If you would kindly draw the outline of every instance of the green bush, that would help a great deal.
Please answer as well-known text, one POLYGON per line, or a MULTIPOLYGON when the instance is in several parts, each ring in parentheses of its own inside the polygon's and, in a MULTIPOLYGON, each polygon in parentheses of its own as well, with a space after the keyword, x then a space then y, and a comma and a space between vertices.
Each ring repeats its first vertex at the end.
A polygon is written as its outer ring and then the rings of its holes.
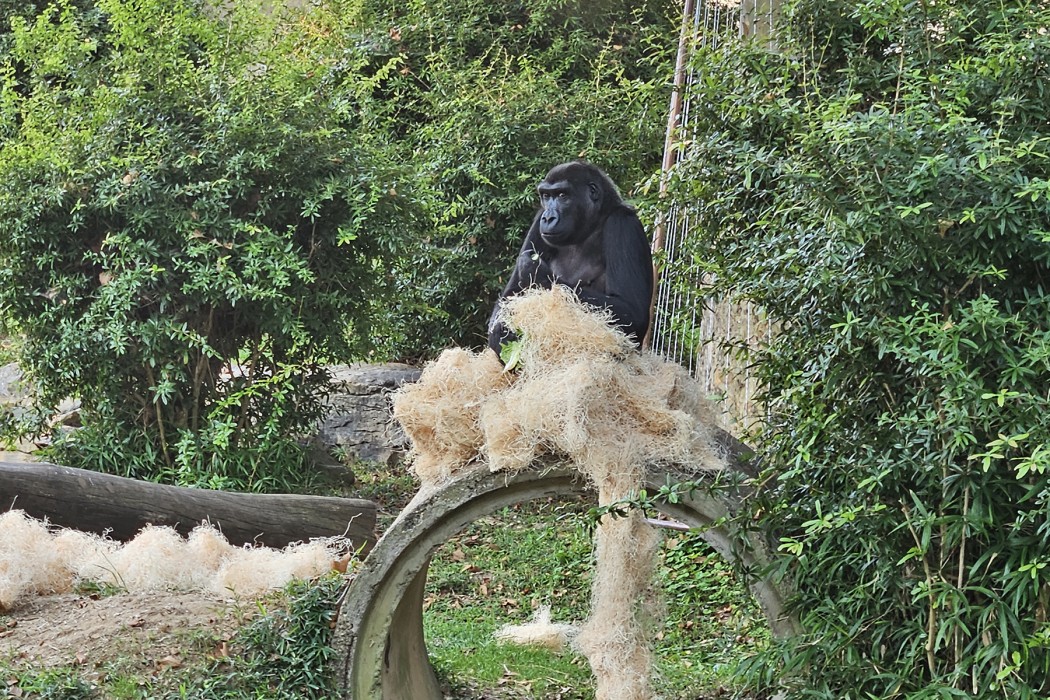
POLYGON ((363 0, 358 33, 380 66, 394 60, 399 68, 386 76, 377 93, 394 115, 389 127, 436 196, 426 204, 431 223, 427 236, 412 242, 413 248, 395 274, 399 306, 388 309, 387 355, 425 357, 450 344, 483 345, 487 318, 535 210, 535 186, 552 165, 583 156, 608 171, 626 193, 659 168, 678 22, 674 8, 662 2, 551 0, 442 0, 438 2, 363 0))
POLYGON ((328 379, 323 361, 364 355, 372 346, 373 304, 389 289, 387 268, 420 219, 410 197, 412 176, 396 160, 376 128, 371 92, 381 77, 362 50, 334 43, 341 17, 327 9, 271 17, 253 2, 238 2, 221 15, 194 2, 100 0, 89 14, 64 1, 31 20, 12 19, 12 49, 0 69, 0 290, 0 309, 26 337, 22 360, 47 409, 68 395, 80 397, 85 428, 58 448, 63 461, 141 476, 163 475, 183 482, 268 488, 268 480, 300 462, 289 442, 317 417, 328 379), (215 470, 236 463, 226 475, 215 470))
POLYGON ((806 632, 755 662, 761 685, 779 674, 794 698, 1038 698, 1050 694, 1050 519, 1050 395, 1050 126, 1050 10, 1041 2, 923 3, 803 0, 786 4, 778 52, 748 43, 698 53, 692 107, 697 130, 675 182, 675 196, 697 227, 690 249, 693 271, 716 275, 715 293, 760 303, 776 327, 769 343, 748 355, 765 386, 766 421, 752 437, 770 468, 754 516, 780 538, 783 570, 798 588, 797 610, 806 632))

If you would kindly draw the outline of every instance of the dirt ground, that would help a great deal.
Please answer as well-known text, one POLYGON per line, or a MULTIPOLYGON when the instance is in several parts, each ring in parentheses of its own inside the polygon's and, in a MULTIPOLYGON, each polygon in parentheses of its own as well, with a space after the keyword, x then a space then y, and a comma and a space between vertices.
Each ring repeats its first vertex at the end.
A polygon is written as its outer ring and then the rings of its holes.
POLYGON ((202 593, 121 593, 107 596, 67 594, 26 598, 14 608, 0 614, 0 658, 16 666, 31 665, 36 668, 73 665, 84 667, 88 681, 93 673, 104 674, 119 663, 126 671, 131 663, 137 672, 147 675, 181 667, 195 660, 226 655, 228 640, 236 628, 257 610, 253 604, 242 606, 202 593))

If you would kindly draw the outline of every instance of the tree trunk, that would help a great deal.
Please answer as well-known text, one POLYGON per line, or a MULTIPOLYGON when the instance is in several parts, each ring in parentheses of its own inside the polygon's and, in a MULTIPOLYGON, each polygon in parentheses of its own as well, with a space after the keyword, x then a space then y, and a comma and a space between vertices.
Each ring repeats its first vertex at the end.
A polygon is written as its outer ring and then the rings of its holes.
POLYGON ((34 518, 45 518, 54 525, 107 535, 119 541, 131 540, 146 524, 171 526, 184 535, 203 521, 211 522, 234 545, 253 543, 279 548, 290 543, 314 538, 345 535, 358 547, 370 549, 375 540, 376 507, 373 502, 361 499, 283 494, 250 494, 175 487, 40 462, 28 463, 0 461, 0 512, 18 508, 34 518))

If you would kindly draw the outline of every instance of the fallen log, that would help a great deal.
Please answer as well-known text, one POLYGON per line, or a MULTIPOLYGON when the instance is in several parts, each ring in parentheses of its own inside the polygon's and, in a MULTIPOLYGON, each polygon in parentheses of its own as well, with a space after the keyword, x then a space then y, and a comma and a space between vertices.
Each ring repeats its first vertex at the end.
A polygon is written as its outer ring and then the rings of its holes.
POLYGON ((171 526, 184 535, 205 520, 216 526, 233 545, 255 543, 277 548, 318 537, 345 536, 356 546, 369 550, 375 541, 376 506, 373 502, 361 499, 285 494, 255 494, 217 491, 170 486, 40 462, 0 461, 0 512, 19 509, 38 519, 46 519, 54 525, 107 535, 118 541, 129 541, 147 524, 171 526))

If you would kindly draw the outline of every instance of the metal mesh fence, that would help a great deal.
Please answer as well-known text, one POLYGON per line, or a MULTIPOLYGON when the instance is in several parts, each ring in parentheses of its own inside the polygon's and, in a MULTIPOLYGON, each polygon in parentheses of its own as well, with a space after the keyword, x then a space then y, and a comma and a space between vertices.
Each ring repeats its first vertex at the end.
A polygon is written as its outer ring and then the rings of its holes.
MULTIPOLYGON (((653 244, 661 263, 650 344, 653 351, 686 367, 694 374, 708 393, 723 398, 725 427, 735 432, 748 425, 755 416, 754 396, 757 386, 747 367, 734 358, 730 347, 759 342, 768 334, 768 327, 758 309, 751 305, 732 305, 708 297, 704 291, 708 281, 702 278, 683 250, 683 244, 690 232, 690 218, 686 209, 673 205, 661 214, 653 244)), ((716 46, 749 35, 769 37, 774 22, 775 2, 771 0, 686 0, 675 79, 676 88, 671 103, 663 166, 665 189, 667 174, 682 156, 680 144, 693 130, 688 89, 694 78, 687 59, 692 46, 716 46)))

